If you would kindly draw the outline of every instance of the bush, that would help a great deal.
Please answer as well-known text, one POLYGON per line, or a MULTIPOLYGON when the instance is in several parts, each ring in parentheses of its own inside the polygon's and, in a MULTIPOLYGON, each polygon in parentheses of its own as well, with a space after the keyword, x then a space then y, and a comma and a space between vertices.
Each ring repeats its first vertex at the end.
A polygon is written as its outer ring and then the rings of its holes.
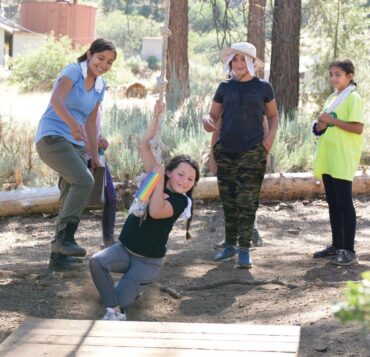
POLYGON ((115 11, 105 15, 99 16, 97 26, 98 36, 111 39, 116 45, 124 51, 126 57, 133 56, 140 52, 143 36, 160 36, 160 24, 152 20, 139 15, 127 15, 119 11, 115 11))
POLYGON ((158 70, 159 68, 159 59, 155 56, 149 56, 147 59, 148 67, 149 69, 154 70, 158 70))
POLYGON ((343 322, 356 321, 360 322, 364 329, 370 331, 370 271, 366 271, 361 276, 363 280, 360 283, 356 282, 348 282, 345 293, 346 295, 346 302, 339 304, 335 305, 335 316, 343 322))
POLYGON ((134 75, 138 75, 143 72, 144 72, 148 65, 146 61, 144 61, 139 57, 141 56, 133 56, 126 60, 126 65, 131 71, 134 75))
POLYGON ((78 55, 72 48, 71 40, 67 36, 56 40, 53 36, 49 36, 45 44, 29 55, 18 56, 11 60, 11 73, 9 79, 10 83, 15 84, 21 88, 24 92, 35 91, 48 91, 52 88, 53 82, 61 70, 68 64, 72 62, 76 62, 78 55))

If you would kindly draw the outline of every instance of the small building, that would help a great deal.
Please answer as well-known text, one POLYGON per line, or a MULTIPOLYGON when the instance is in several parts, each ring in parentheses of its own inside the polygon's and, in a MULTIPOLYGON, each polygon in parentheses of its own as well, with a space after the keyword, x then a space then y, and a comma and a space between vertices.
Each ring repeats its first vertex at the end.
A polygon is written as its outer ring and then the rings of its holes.
POLYGON ((46 42, 46 36, 38 33, 33 32, 18 25, 14 23, 10 20, 0 15, 0 65, 4 66, 6 56, 13 57, 25 53, 29 52, 39 47, 46 42))
POLYGON ((154 56, 159 60, 161 60, 162 54, 162 37, 143 37, 142 40, 142 46, 141 55, 142 59, 146 60, 149 57, 154 56))

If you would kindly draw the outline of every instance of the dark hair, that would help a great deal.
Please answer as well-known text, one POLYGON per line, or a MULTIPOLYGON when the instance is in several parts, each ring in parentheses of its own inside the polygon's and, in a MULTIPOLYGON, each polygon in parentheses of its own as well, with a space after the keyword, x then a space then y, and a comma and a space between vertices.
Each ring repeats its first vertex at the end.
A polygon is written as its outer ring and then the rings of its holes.
MULTIPOLYGON (((355 74, 355 70, 354 65, 351 60, 347 59, 337 59, 335 60, 329 64, 329 70, 333 67, 337 67, 342 69, 347 75, 350 74, 355 74)), ((351 79, 350 83, 355 85, 357 86, 356 81, 355 83, 354 79, 351 79)))
POLYGON ((115 46, 113 42, 109 40, 106 40, 102 38, 97 39, 91 43, 90 47, 84 54, 77 58, 78 63, 80 63, 88 59, 87 55, 89 51, 91 55, 92 54, 102 52, 107 50, 109 51, 113 51, 115 54, 115 58, 117 55, 117 51, 115 46))
MULTIPOLYGON (((165 171, 172 171, 177 168, 179 164, 183 163, 187 163, 188 164, 194 169, 196 173, 195 182, 194 186, 188 191, 187 190, 186 195, 190 198, 192 202, 191 211, 191 215, 186 224, 186 239, 188 240, 192 238, 189 232, 190 228, 190 226, 193 216, 193 202, 192 193, 194 188, 200 177, 200 172, 199 165, 191 156, 187 155, 179 155, 172 158, 165 168, 165 171)), ((168 180, 167 174, 165 177, 165 186, 168 180)))

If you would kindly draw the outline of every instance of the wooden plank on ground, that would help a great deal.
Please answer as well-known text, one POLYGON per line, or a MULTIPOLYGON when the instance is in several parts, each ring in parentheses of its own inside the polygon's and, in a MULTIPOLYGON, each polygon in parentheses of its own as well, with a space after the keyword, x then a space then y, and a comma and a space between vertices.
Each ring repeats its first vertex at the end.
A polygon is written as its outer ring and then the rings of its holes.
POLYGON ((76 320, 53 320, 30 318, 24 321, 17 330, 0 345, 0 356, 9 357, 48 356, 58 357, 111 356, 176 356, 215 356, 228 354, 232 356, 247 355, 251 357, 290 357, 297 356, 298 351, 300 330, 300 326, 264 325, 230 324, 157 322, 126 321, 128 322, 76 320))

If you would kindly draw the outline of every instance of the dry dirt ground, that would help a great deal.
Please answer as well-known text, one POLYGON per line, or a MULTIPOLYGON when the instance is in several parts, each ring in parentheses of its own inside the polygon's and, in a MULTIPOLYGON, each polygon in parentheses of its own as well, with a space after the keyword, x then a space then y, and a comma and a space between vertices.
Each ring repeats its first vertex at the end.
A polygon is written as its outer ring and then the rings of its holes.
MULTIPOLYGON (((365 338, 358 324, 342 324, 333 316, 332 304, 341 299, 345 280, 359 280, 361 272, 370 270, 370 208, 367 197, 355 199, 358 221, 356 244, 360 265, 346 267, 336 267, 323 259, 315 260, 311 258, 313 252, 325 246, 330 240, 327 205, 323 200, 284 203, 274 202, 263 202, 259 210, 259 227, 264 240, 264 247, 253 248, 252 254, 255 265, 251 270, 234 270, 232 261, 221 263, 214 263, 212 246, 224 237, 222 209, 219 202, 199 203, 192 226, 193 241, 187 242, 184 237, 184 223, 177 224, 170 239, 166 263, 157 282, 153 284, 128 312, 129 320, 266 324, 301 325, 299 357, 334 356, 370 357, 365 338), (295 288, 277 284, 251 285, 233 284, 199 290, 187 290, 190 286, 224 282, 238 278, 244 280, 270 280, 275 279, 296 285, 295 288), (182 294, 182 299, 177 299, 159 289, 167 286, 182 294)), ((68 272, 47 272, 47 265, 50 239, 56 217, 41 216, 0 218, 0 343, 27 317, 82 319, 99 319, 104 311, 89 274, 87 260, 68 272)), ((98 250, 101 242, 99 211, 84 214, 77 239, 87 249, 89 257, 98 250)), ((126 217, 125 213, 119 212, 117 218, 117 236, 126 217)))

